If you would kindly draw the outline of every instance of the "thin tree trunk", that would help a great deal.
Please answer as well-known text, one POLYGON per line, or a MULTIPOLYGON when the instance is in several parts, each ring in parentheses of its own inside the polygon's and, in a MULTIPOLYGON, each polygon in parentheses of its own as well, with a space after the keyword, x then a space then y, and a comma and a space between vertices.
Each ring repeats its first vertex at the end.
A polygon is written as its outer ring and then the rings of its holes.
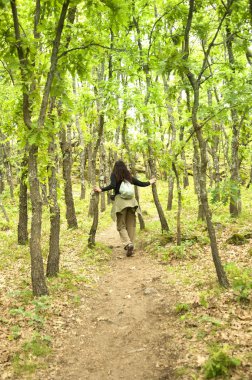
POLYGON ((10 221, 8 215, 4 206, 2 202, 2 200, 0 196, 0 209, 1 209, 5 219, 8 224, 10 221))
POLYGON ((11 150, 9 141, 4 142, 6 140, 6 136, 1 132, 0 133, 2 142, 1 146, 3 162, 5 168, 5 172, 8 185, 9 185, 10 192, 10 196, 13 200, 14 196, 14 189, 12 172, 12 168, 10 160, 11 154, 11 150))
MULTIPOLYGON (((235 109, 231 109, 232 127, 231 155, 230 179, 231 183, 230 200, 229 208, 231 217, 238 217, 241 209, 240 184, 239 186, 239 156, 238 158, 239 150, 239 140, 240 128, 237 111, 235 109), (234 189, 234 191, 231 190, 234 189)), ((230 67, 235 75, 235 60, 233 52, 233 36, 230 29, 229 25, 229 21, 227 18, 226 33, 226 43, 230 67)), ((230 83, 233 79, 231 76, 230 83)), ((231 11, 228 13, 231 14, 231 11)))
MULTIPOLYGON (((167 98, 168 96, 169 87, 166 78, 164 74, 163 76, 163 80, 164 88, 166 95, 166 104, 168 119, 170 126, 171 133, 170 136, 170 141, 169 155, 172 156, 173 152, 173 145, 176 140, 176 129, 175 122, 173 114, 173 109, 167 98)), ((174 179, 172 171, 168 177, 168 193, 167 210, 172 210, 173 195, 174 187, 174 179)))
MULTIPOLYGON (((78 132, 79 139, 80 157, 79 161, 80 173, 80 180, 81 184, 80 195, 80 199, 85 199, 86 192, 85 181, 85 146, 83 133, 79 120, 79 115, 76 115, 75 121, 77 130, 78 132)), ((73 78, 73 91, 76 97, 77 97, 77 85, 76 80, 77 79, 73 78)))
POLYGON ((4 179, 3 172, 0 168, 0 194, 2 194, 5 188, 4 183, 4 179))
POLYGON ((48 176, 49 194, 50 216, 50 232, 49 249, 49 253, 47 263, 47 268, 46 273, 47 277, 52 277, 57 275, 59 271, 60 251, 59 247, 60 225, 60 209, 58 204, 57 193, 58 184, 57 179, 56 164, 57 160, 56 149, 56 145, 54 141, 52 141, 49 146, 48 152, 50 159, 50 164, 48 167, 48 176))
MULTIPOLYGON (((100 187, 104 187, 105 181, 106 160, 106 155, 104 145, 104 141, 101 141, 100 148, 100 179, 99 177, 100 183, 100 187)), ((102 192, 100 196, 101 198, 101 202, 100 206, 101 212, 104 212, 106 209, 105 192, 102 192)))
MULTIPOLYGON (((168 224, 164 214, 163 209, 159 200, 156 183, 155 183, 153 184, 152 185, 152 192, 154 201, 159 217, 161 225, 161 228, 162 232, 165 231, 167 231, 168 233, 169 229, 168 224)), ((153 157, 151 145, 150 146, 151 142, 150 140, 148 143, 150 157, 149 159, 149 163, 151 174, 151 176, 156 177, 156 168, 154 160, 152 157, 153 157)))
MULTIPOLYGON (((197 194, 198 204, 198 220, 204 220, 204 215, 203 208, 201 200, 200 191, 200 157, 198 149, 198 145, 197 140, 195 136, 193 136, 193 171, 194 189, 196 196, 197 194)), ((186 89, 187 110, 191 113, 192 112, 191 105, 190 97, 190 93, 188 89, 186 89)))
POLYGON ((63 128, 61 131, 61 148, 63 160, 62 162, 63 166, 64 191, 65 196, 66 212, 66 216, 68 228, 78 228, 77 218, 76 217, 75 208, 72 189, 72 181, 71 177, 72 165, 72 152, 71 141, 67 141, 66 130, 63 128))
POLYGON ((28 166, 28 161, 27 152, 25 151, 21 164, 21 168, 20 171, 21 175, 20 179, 19 200, 19 210, 18 231, 18 244, 23 245, 27 244, 28 242, 28 207, 27 196, 28 198, 27 191, 27 185, 28 169, 27 164, 28 166))
MULTIPOLYGON (((202 133, 202 127, 199 125, 197 117, 199 105, 199 95, 201 76, 203 74, 207 60, 207 55, 202 64, 202 69, 197 79, 188 67, 187 76, 193 90, 194 97, 192 111, 192 124, 199 144, 200 152, 200 193, 202 205, 204 210, 204 214, 206 218, 207 227, 210 240, 212 255, 218 279, 221 286, 228 287, 229 283, 220 259, 219 254, 215 231, 211 217, 211 213, 208 202, 206 181, 207 161, 207 151, 206 149, 207 145, 202 133)), ((195 4, 194 0, 189 0, 189 9, 187 21, 185 29, 184 48, 184 59, 187 60, 189 55, 189 36, 193 17, 195 4)), ((218 30, 219 30, 226 14, 226 12, 221 21, 218 30)), ((216 33, 211 46, 212 46, 218 34, 216 33)), ((211 52, 208 49, 208 54, 211 52)))
POLYGON ((88 181, 90 185, 92 182, 92 151, 93 151, 92 147, 92 143, 90 142, 89 142, 87 147, 88 161, 88 181))
MULTIPOLYGON (((250 174, 249 181, 246 187, 248 189, 252 183, 252 165, 251 163, 250 169, 250 174)), ((251 158, 251 162, 252 162, 252 156, 251 158)))
POLYGON ((181 244, 181 220, 182 202, 182 196, 180 183, 179 176, 175 163, 173 161, 172 166, 173 170, 175 174, 177 186, 178 203, 177 216, 177 245, 180 246, 181 244))
MULTIPOLYGON (((93 220, 91 228, 89 234, 88 242, 88 246, 91 248, 95 246, 95 238, 98 225, 99 217, 99 193, 97 193, 93 191, 91 197, 90 203, 92 204, 93 216, 93 220)), ((99 148, 103 133, 104 125, 104 115, 102 112, 99 117, 98 137, 97 138, 96 144, 93 151, 92 160, 92 170, 93 176, 92 181, 92 185, 95 186, 96 180, 95 176, 96 170, 96 161, 97 153, 99 148)), ((98 107, 98 112, 99 110, 99 104, 98 107)))
MULTIPOLYGON (((184 163, 184 170, 183 185, 184 189, 189 186, 189 179, 187 169, 187 165, 186 160, 185 151, 186 150, 182 149, 181 154, 181 158, 184 163)), ((184 139, 184 127, 182 123, 181 124, 182 117, 182 113, 180 105, 181 95, 181 93, 178 98, 178 111, 180 124, 179 135, 179 141, 182 143, 184 139)), ((190 109, 190 106, 189 107, 190 109)))

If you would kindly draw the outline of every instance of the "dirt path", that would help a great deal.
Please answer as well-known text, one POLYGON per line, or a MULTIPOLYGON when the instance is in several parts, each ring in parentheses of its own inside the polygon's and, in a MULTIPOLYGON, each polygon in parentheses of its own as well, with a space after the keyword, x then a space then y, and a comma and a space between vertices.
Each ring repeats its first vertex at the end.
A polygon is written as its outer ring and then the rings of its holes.
POLYGON ((97 240, 113 247, 113 257, 110 264, 110 269, 100 280, 96 288, 87 297, 85 293, 85 305, 76 310, 76 324, 72 326, 64 336, 64 340, 56 349, 55 358, 41 378, 63 380, 112 380, 122 379, 127 380, 177 379, 174 369, 179 356, 180 347, 173 333, 176 322, 172 311, 176 302, 176 293, 166 282, 167 275, 163 267, 142 252, 137 252, 133 257, 127 258, 122 251, 115 226, 111 228, 98 236, 97 240))

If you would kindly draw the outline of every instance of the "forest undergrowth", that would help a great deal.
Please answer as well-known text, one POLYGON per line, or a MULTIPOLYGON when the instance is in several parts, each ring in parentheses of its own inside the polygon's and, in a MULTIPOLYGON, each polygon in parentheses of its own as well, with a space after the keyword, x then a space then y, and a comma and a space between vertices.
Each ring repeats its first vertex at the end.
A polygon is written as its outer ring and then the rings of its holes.
MULTIPOLYGON (((137 250, 145 252, 168 273, 167 280, 170 286, 177 291, 178 297, 172 311, 177 321, 175 335, 183 340, 185 356, 180 363, 175 363, 174 379, 196 379, 227 378, 241 380, 252 380, 252 324, 251 320, 252 284, 251 268, 252 254, 252 223, 250 212, 252 205, 248 190, 244 190, 243 198, 244 202, 242 215, 234 220, 229 217, 227 207, 221 204, 213 204, 214 215, 213 220, 216 228, 221 257, 231 285, 228 290, 224 290, 218 285, 205 224, 197 221, 196 198, 191 189, 183 192, 182 231, 182 245, 176 246, 176 197, 172 211, 166 212, 171 232, 162 234, 149 188, 141 193, 141 204, 147 230, 138 232, 137 250)), ((87 218, 88 200, 77 200, 78 193, 75 189, 77 215, 80 228, 73 230, 67 229, 63 213, 61 229, 61 263, 59 277, 47 280, 50 295, 34 299, 31 291, 28 247, 18 246, 16 240, 17 204, 10 201, 6 206, 11 223, 0 222, 1 269, 0 286, 1 290, 0 341, 0 367, 1 379, 36 379, 36 374, 39 369, 47 367, 48 357, 53 356, 53 341, 60 338, 61 332, 65 329, 70 329, 77 317, 76 310, 81 307, 83 295, 96 289, 101 277, 105 276, 111 262, 112 248, 98 242, 93 251, 87 248, 88 233, 91 221, 87 218)), ((106 212, 100 214, 99 231, 104 231, 111 225, 109 205, 106 212)), ((48 228, 45 208, 43 231, 43 253, 45 259, 48 249, 48 228)), ((159 181, 160 196, 161 202, 165 202, 166 193, 165 184, 159 181)))

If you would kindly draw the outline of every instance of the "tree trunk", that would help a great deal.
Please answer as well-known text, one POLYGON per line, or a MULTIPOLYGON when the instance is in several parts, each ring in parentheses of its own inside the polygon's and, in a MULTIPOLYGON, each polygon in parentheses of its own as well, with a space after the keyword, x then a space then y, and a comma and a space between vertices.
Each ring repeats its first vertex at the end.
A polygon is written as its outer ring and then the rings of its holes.
POLYGON ((62 128, 61 133, 61 148, 63 160, 62 164, 63 164, 64 191, 66 208, 66 216, 68 228, 78 228, 78 225, 76 216, 73 196, 72 187, 71 171, 72 169, 72 152, 71 141, 67 141, 65 128, 62 128))
POLYGON ((0 168, 0 194, 2 194, 4 190, 5 186, 4 185, 4 179, 3 172, 0 168))
MULTIPOLYGON (((10 195, 13 200, 14 196, 14 187, 13 182, 12 169, 10 161, 11 153, 10 144, 8 140, 7 142, 3 143, 1 149, 2 147, 3 162, 5 169, 5 171, 7 182, 9 186, 10 191, 10 195)), ((5 135, 1 133, 1 140, 6 140, 6 136, 5 135)))
POLYGON ((29 147, 29 156, 28 163, 29 173, 30 195, 32 207, 31 232, 30 244, 31 266, 31 273, 33 294, 36 296, 47 295, 48 292, 45 280, 43 262, 42 254, 41 249, 41 230, 42 208, 42 203, 40 193, 40 188, 38 179, 37 160, 38 147, 34 145, 29 147))
MULTIPOLYGON (((184 170, 183 185, 184 189, 189 186, 189 178, 187 170, 187 165, 185 151, 186 150, 182 149, 181 154, 181 158, 184 163, 184 170)), ((178 98, 178 112, 180 125, 179 132, 179 141, 182 143, 184 139, 184 127, 182 123, 181 124, 182 117, 182 113, 180 105, 181 97, 182 95, 181 92, 178 98)), ((189 92, 188 90, 187 99, 187 108, 189 111, 190 107, 190 97, 189 92)))
POLYGON ((90 142, 89 142, 87 147, 88 163, 88 181, 90 185, 92 182, 92 151, 93 151, 92 147, 92 143, 90 142))
POLYGON ((18 244, 23 245, 27 244, 28 242, 28 213, 27 196, 28 198, 27 191, 27 185, 28 169, 27 167, 28 163, 27 152, 25 152, 21 164, 21 168, 20 172, 21 174, 20 182, 19 199, 19 211, 18 232, 18 244))
MULTIPOLYGON (((173 109, 167 98, 168 96, 169 87, 166 78, 164 74, 163 76, 163 80, 164 88, 166 95, 166 104, 168 120, 170 125, 170 129, 171 131, 169 145, 170 146, 169 151, 169 155, 172 156, 173 154, 173 145, 176 140, 176 129, 175 122, 173 114, 173 109)), ((173 174, 171 171, 168 177, 168 193, 167 210, 172 210, 173 195, 174 187, 174 179, 173 174)))
MULTIPOLYGON (((104 142, 102 141, 100 145, 100 170, 99 177, 100 187, 104 187, 105 183, 105 179, 106 163, 106 155, 104 146, 104 142)), ((101 212, 104 212, 106 209, 105 192, 102 192, 100 195, 101 199, 101 203, 100 206, 101 212)))
MULTIPOLYGON (((158 213, 161 225, 161 228, 162 232, 165 231, 169 231, 169 229, 167 221, 164 214, 163 209, 159 200, 156 183, 152 184, 152 190, 154 202, 158 213)), ((151 143, 150 139, 148 143, 150 157, 149 159, 149 163, 151 174, 151 176, 156 177, 156 168, 152 153, 151 143)))
MULTIPOLYGON (((250 169, 250 175, 248 183, 246 187, 248 189, 250 186, 252 182, 252 165, 251 163, 250 169)), ((251 158, 251 162, 252 162, 252 156, 251 158)))
MULTIPOLYGON (((198 149, 198 145, 197 140, 195 136, 193 136, 193 171, 194 189, 196 196, 197 194, 198 204, 198 215, 197 219, 200 220, 204 220, 204 215, 203 208, 201 200, 200 191, 200 157, 198 149)), ((186 89, 187 110, 191 113, 192 112, 191 105, 190 97, 190 93, 188 89, 186 89)))
MULTIPOLYGON (((78 132, 79 140, 80 156, 79 160, 81 189, 80 190, 80 199, 85 199, 86 192, 85 183, 85 146, 83 132, 79 121, 79 117, 77 114, 75 120, 77 130, 78 132)), ((77 85, 76 78, 73 78, 73 91, 76 97, 78 95, 77 92, 77 85)))
MULTIPOLYGON (((90 204, 90 208, 92 208, 93 216, 93 220, 91 228, 89 234, 88 242, 88 246, 91 248, 95 246, 95 238, 98 225, 99 217, 99 193, 97 193, 93 191, 91 197, 90 204)), ((96 180, 95 176, 96 170, 96 160, 97 154, 101 141, 103 133, 104 125, 104 115, 102 112, 99 117, 99 123, 97 140, 95 146, 93 150, 92 161, 92 170, 93 176, 92 181, 92 185, 95 186, 96 180)), ((99 103, 97 106, 99 112, 99 103)))
POLYGON ((180 246, 181 244, 181 218, 182 202, 182 198, 180 182, 179 177, 175 163, 173 161, 172 166, 173 170, 175 174, 177 186, 178 203, 177 216, 177 245, 180 246))
POLYGON ((60 225, 60 209, 58 204, 57 193, 58 184, 57 179, 56 164, 57 160, 56 151, 56 145, 54 141, 52 141, 49 146, 48 152, 50 159, 50 164, 48 167, 48 178, 49 194, 50 216, 50 232, 49 249, 49 253, 47 263, 47 268, 46 273, 47 277, 52 277, 57 275, 59 271, 60 251, 59 247, 60 225))
POLYGON ((207 227, 210 240, 212 256, 214 262, 217 275, 220 285, 224 287, 228 287, 229 283, 225 272, 220 259, 216 236, 214 227, 212 222, 211 213, 208 202, 207 191, 206 179, 207 163, 207 144, 203 137, 202 132, 197 120, 197 114, 199 103, 199 89, 198 84, 194 82, 193 84, 194 96, 194 102, 192 110, 192 121, 199 145, 200 151, 200 194, 201 202, 203 209, 204 215, 206 219, 207 227))
POLYGON ((174 179, 171 174, 168 179, 168 192, 167 209, 168 211, 172 210, 173 195, 174 187, 174 179))
MULTIPOLYGON (((231 109, 232 127, 231 155, 230 180, 230 201, 229 208, 231 217, 238 217, 241 209, 240 185, 239 182, 239 138, 240 128, 237 111, 235 109, 231 109)), ((229 64, 231 69, 235 76, 235 60, 233 52, 233 35, 231 32, 229 24, 229 19, 227 19, 226 32, 226 45, 228 54, 229 64)), ((233 79, 231 76, 230 83, 232 83, 233 79)), ((231 9, 228 13, 231 14, 231 9)))
POLYGON ((230 206, 229 204, 230 215, 233 217, 238 217, 240 213, 241 209, 241 199, 240 195, 239 176, 239 159, 238 155, 239 149, 239 129, 240 129, 238 121, 238 116, 236 110, 231 110, 232 119, 233 123, 232 127, 232 131, 231 154, 231 165, 230 170, 231 174, 230 178, 231 182, 230 197, 230 206))
POLYGON ((2 202, 1 195, 0 197, 0 209, 1 209, 5 219, 8 224, 10 221, 8 215, 2 202))

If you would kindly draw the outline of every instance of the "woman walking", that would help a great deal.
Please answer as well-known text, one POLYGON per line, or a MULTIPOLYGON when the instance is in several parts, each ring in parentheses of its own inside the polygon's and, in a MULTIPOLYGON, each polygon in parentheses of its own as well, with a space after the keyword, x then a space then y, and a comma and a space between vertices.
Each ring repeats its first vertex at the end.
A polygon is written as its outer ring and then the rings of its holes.
POLYGON ((111 213, 113 220, 116 220, 117 228, 127 256, 132 256, 134 251, 134 247, 136 224, 136 216, 135 212, 141 213, 137 200, 135 198, 133 185, 144 187, 154 184, 157 179, 153 178, 146 182, 140 181, 131 175, 125 164, 122 160, 116 161, 110 178, 110 184, 105 187, 95 187, 93 191, 100 192, 114 189, 114 201, 111 213))

